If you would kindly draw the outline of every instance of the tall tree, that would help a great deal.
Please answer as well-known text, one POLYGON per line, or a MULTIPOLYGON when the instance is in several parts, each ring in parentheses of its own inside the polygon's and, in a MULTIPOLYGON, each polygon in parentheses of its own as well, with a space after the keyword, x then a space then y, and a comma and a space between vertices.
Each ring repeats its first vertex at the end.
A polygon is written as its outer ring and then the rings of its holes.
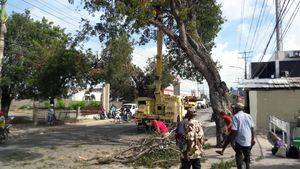
POLYGON ((133 81, 130 75, 132 56, 133 48, 133 44, 129 40, 128 36, 125 34, 120 34, 122 35, 117 35, 113 37, 106 42, 106 47, 102 52, 99 61, 98 65, 102 70, 98 77, 99 82, 103 81, 111 84, 111 97, 114 99, 118 99, 126 101, 133 101, 135 97, 134 86, 133 81))
POLYGON ((88 77, 89 65, 90 51, 86 54, 76 50, 75 48, 69 47, 70 36, 64 33, 64 30, 56 26, 44 19, 41 21, 34 21, 30 16, 29 10, 23 14, 13 13, 9 18, 7 24, 7 33, 5 39, 5 46, 3 62, 3 66, 0 85, 1 89, 1 107, 7 116, 12 99, 30 98, 37 99, 49 99, 53 101, 54 98, 63 96, 69 93, 69 89, 85 85, 85 77, 88 77))
POLYGON ((218 71, 217 65, 213 60, 211 56, 211 50, 214 44, 214 40, 218 32, 223 21, 220 5, 214 0, 129 0, 82 0, 85 8, 91 12, 98 12, 101 16, 101 21, 95 29, 101 31, 98 31, 100 37, 106 37, 110 32, 110 20, 115 19, 119 19, 119 23, 129 32, 133 34, 141 34, 140 43, 144 44, 155 37, 157 28, 161 28, 167 36, 166 46, 170 51, 174 51, 172 56, 177 60, 183 60, 178 63, 178 71, 191 77, 202 75, 208 83, 210 92, 210 99, 214 113, 213 116, 216 123, 217 144, 220 145, 222 141, 222 128, 224 124, 220 115, 221 111, 229 107, 230 103, 228 97, 228 90, 225 82, 222 81, 218 71), (187 74, 186 70, 196 72, 192 74, 187 74))

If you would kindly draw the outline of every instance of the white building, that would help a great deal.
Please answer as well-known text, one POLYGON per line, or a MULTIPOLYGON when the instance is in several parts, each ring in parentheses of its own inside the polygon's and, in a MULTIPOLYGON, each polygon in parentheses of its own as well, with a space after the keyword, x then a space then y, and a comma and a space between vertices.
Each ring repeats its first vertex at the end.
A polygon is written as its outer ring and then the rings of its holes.
POLYGON ((79 91, 76 93, 72 94, 70 98, 71 98, 72 101, 77 101, 90 100, 101 101, 102 93, 102 88, 100 86, 102 85, 98 85, 93 88, 86 89, 79 91))

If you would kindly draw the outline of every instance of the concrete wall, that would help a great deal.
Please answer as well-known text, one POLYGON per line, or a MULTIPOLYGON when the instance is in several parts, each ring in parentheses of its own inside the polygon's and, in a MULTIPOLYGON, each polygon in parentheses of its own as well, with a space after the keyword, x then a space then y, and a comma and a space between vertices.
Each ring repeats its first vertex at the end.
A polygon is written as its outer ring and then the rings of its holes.
MULTIPOLYGON (((257 104, 257 91, 250 91, 249 94, 249 103, 250 111, 251 111, 250 113, 255 123, 257 120, 257 107, 258 109, 257 104)), ((258 124, 254 123, 256 124, 255 127, 256 128, 257 126, 256 125, 258 124)))
POLYGON ((261 130, 268 129, 269 122, 269 116, 272 115, 277 117, 288 122, 293 122, 295 121, 295 117, 300 115, 299 113, 300 109, 300 90, 264 90, 258 91, 251 91, 249 92, 250 106, 250 112, 254 120, 255 120, 257 129, 261 130))

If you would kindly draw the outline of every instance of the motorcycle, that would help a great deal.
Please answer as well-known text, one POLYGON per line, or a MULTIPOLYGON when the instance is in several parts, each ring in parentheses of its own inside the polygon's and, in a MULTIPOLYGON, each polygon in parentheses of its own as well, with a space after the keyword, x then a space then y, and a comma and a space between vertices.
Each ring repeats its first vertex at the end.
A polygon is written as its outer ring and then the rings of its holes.
POLYGON ((100 111, 99 109, 98 114, 93 117, 95 120, 100 120, 108 118, 107 117, 105 111, 101 110, 100 111))
MULTIPOLYGON (((10 133, 9 129, 13 126, 11 124, 7 123, 7 125, 6 125, 2 128, 0 128, 0 144, 5 144, 6 143, 8 139, 8 134, 10 133)), ((12 120, 11 118, 10 120, 12 120)))

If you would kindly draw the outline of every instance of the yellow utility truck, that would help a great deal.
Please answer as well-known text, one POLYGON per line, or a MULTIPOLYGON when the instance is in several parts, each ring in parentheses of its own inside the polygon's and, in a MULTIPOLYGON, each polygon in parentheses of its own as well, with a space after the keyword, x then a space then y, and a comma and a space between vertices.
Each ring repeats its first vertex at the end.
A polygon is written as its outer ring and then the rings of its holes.
POLYGON ((182 119, 185 114, 184 106, 184 102, 180 96, 172 96, 163 94, 161 90, 162 72, 163 66, 162 51, 163 35, 163 31, 159 28, 157 35, 157 55, 156 55, 155 88, 154 97, 140 97, 137 99, 138 103, 138 109, 135 116, 135 119, 138 126, 149 126, 152 120, 159 119, 164 121, 169 124, 171 123, 175 123, 182 119))
POLYGON ((184 99, 184 107, 186 110, 192 108, 196 108, 197 104, 197 97, 193 96, 186 96, 184 99))

